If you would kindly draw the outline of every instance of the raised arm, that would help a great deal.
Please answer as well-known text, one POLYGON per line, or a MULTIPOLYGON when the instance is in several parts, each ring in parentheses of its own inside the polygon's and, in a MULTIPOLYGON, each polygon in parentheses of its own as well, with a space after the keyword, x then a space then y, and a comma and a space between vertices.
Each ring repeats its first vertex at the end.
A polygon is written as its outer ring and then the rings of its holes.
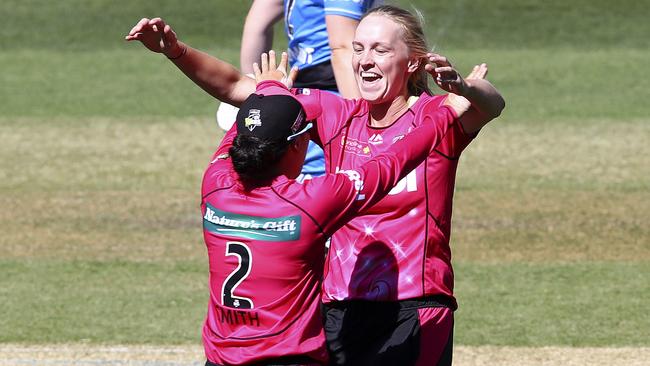
MULTIPOLYGON (((462 77, 456 73, 452 75, 449 73, 453 68, 446 57, 436 54, 428 54, 430 64, 426 65, 426 70, 433 76, 436 84, 444 90, 457 94, 465 98, 471 103, 471 107, 459 120, 463 128, 466 133, 472 133, 476 132, 489 122, 500 115, 501 111, 505 108, 505 102, 502 96, 490 82, 484 79, 488 70, 486 64, 477 65, 469 76, 462 81, 455 89, 448 85, 450 80, 462 77)), ((459 97, 450 94, 448 98, 454 99, 459 97)))
POLYGON ((220 100, 236 106, 240 105, 249 95, 255 91, 255 81, 239 72, 235 67, 228 63, 191 47, 178 40, 174 31, 160 18, 142 18, 131 30, 125 38, 128 41, 139 41, 152 52, 162 53, 170 60, 188 77, 209 94, 220 100))
POLYGON ((250 8, 246 18, 243 30, 240 55, 240 68, 243 73, 248 74, 253 74, 253 69, 252 64, 258 61, 261 54, 267 52, 272 48, 273 40, 273 27, 275 23, 281 19, 284 11, 283 4, 283 0, 255 0, 250 8))

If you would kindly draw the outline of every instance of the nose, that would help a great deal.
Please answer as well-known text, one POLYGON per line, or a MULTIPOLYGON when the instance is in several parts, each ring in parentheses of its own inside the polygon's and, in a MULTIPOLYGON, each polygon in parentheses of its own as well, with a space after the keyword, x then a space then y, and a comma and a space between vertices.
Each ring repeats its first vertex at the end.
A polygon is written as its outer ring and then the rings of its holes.
POLYGON ((365 51, 360 54, 359 62, 360 66, 364 68, 365 69, 372 67, 374 65, 374 61, 372 58, 371 52, 369 51, 365 51))

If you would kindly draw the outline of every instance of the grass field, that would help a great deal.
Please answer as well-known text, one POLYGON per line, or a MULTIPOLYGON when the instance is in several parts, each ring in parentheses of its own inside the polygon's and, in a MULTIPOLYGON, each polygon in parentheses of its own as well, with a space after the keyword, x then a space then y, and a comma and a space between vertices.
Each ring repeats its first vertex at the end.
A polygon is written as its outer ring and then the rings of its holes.
MULTIPOLYGON (((160 57, 122 40, 125 33, 143 16, 163 15, 186 42, 228 60, 237 60, 239 39, 247 2, 202 0, 184 4, 173 1, 143 2, 7 0, 0 3, 0 13, 6 15, 0 34, 0 254, 0 351, 72 343, 72 348, 111 345, 171 348, 182 345, 181 354, 196 355, 207 298, 207 261, 200 230, 199 189, 202 170, 221 136, 213 119, 217 104, 160 57)), ((455 336, 459 365, 516 364, 517 357, 532 364, 594 364, 591 355, 615 355, 602 364, 643 364, 650 356, 650 224, 650 80, 645 75, 650 53, 650 26, 646 20, 648 1, 564 1, 480 0, 440 4, 412 1, 425 14, 430 41, 463 71, 481 60, 490 64, 490 80, 503 92, 508 104, 503 116, 486 128, 461 160, 456 191, 452 242, 460 307, 457 313, 455 336), (554 349, 575 349, 574 363, 553 355, 554 349)))

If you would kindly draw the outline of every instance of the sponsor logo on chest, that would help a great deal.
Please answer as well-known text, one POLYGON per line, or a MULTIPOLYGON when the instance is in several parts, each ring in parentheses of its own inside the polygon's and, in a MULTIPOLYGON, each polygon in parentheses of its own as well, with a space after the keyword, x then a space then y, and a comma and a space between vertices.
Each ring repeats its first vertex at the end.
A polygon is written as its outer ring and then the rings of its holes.
POLYGON ((371 157, 370 151, 371 152, 369 145, 365 143, 353 138, 349 138, 344 135, 341 137, 340 144, 343 149, 345 153, 351 153, 355 155, 366 157, 371 157))

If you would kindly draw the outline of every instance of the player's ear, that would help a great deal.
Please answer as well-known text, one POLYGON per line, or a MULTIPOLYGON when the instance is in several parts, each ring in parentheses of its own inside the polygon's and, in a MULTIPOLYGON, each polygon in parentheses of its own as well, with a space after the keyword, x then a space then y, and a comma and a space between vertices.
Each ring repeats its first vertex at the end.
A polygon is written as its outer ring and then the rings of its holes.
POLYGON ((419 67, 422 61, 422 58, 412 57, 409 60, 407 67, 408 72, 411 73, 416 72, 419 67))
POLYGON ((309 141, 309 134, 307 133, 303 133, 295 139, 294 143, 291 145, 294 147, 298 150, 299 150, 308 145, 309 141))

